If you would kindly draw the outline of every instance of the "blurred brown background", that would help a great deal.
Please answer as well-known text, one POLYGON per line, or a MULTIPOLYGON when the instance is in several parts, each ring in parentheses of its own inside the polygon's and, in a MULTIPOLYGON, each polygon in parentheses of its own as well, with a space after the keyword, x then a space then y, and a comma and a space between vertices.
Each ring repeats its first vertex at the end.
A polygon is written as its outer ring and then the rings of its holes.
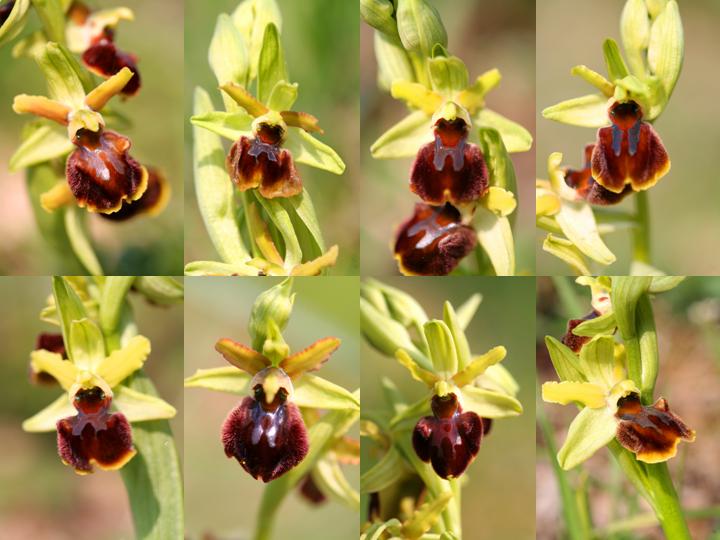
MULTIPOLYGON (((657 330, 660 364, 655 396, 667 398, 673 412, 698 433, 694 443, 681 443, 676 457, 667 462, 685 511, 715 506, 714 517, 690 520, 692 538, 699 539, 718 538, 710 533, 720 533, 720 445, 720 406, 717 397, 720 393, 720 278, 690 277, 672 291, 657 296, 652 300, 657 330)), ((595 526, 600 529, 623 518, 651 512, 650 508, 625 479, 608 450, 602 449, 580 467, 566 473, 574 488, 587 481, 589 502, 595 526)), ((591 311, 589 289, 575 284, 568 278, 560 277, 570 289, 571 298, 577 305, 577 312, 569 312, 560 300, 557 289, 549 278, 538 278, 537 299, 537 366, 539 383, 557 379, 544 344, 544 337, 549 334, 559 339, 564 334, 568 318, 582 316, 591 311)), ((542 435, 537 436, 537 520, 538 540, 549 540, 563 537, 561 501, 542 435)), ((565 439, 569 424, 577 413, 574 407, 543 403, 543 407, 554 429, 556 445, 559 449, 565 439)), ((611 535, 600 533, 602 538, 661 540, 664 536, 654 520, 650 520, 650 525, 611 535)))
MULTIPOLYGON (((654 266, 669 274, 708 275, 720 274, 720 252, 717 248, 720 231, 720 185, 717 167, 717 150, 720 143, 720 79, 717 75, 717 53, 720 49, 720 3, 715 0, 679 0, 679 6, 684 28, 685 42, 684 65, 676 87, 667 107, 655 125, 672 161, 671 172, 649 191, 654 266)), ((541 118, 542 109, 566 99, 593 93, 594 88, 569 72, 574 65, 583 64, 606 75, 602 49, 603 40, 609 36, 620 42, 619 22, 624 0, 544 0, 537 2, 537 136, 536 167, 538 178, 547 178, 547 156, 554 151, 563 152, 565 164, 575 168, 581 165, 584 145, 595 140, 596 129, 569 126, 541 118)), ((602 272, 627 273, 629 265, 629 236, 623 231, 605 237, 610 248, 619 260, 602 272)), ((548 233, 537 230, 537 274, 554 275, 571 273, 568 266, 542 250, 542 241, 548 233)), ((630 197, 616 208, 630 211, 634 210, 634 200, 630 197)))
MULTIPOLYGON (((88 476, 79 476, 58 458, 55 433, 25 433, 21 428, 22 421, 38 412, 58 397, 63 390, 59 387, 32 386, 28 378, 30 352, 34 349, 36 336, 42 331, 59 332, 59 328, 40 321, 39 314, 51 292, 50 277, 0 277, 0 304, 12 307, 12 313, 6 311, 0 322, 0 341, 3 345, 3 359, 0 363, 0 437, 3 447, 0 463, 0 539, 82 540, 113 540, 133 537, 132 520, 125 490, 120 474, 114 471, 98 471, 88 476)), ((151 306, 142 298, 131 292, 131 299, 139 331, 152 341, 152 352, 145 365, 145 371, 155 384, 161 397, 173 405, 179 412, 171 423, 178 452, 182 457, 183 439, 182 357, 183 312, 181 305, 165 308, 151 306)))
MULTIPOLYGON (((467 65, 471 81, 486 70, 499 68, 503 81, 487 96, 487 106, 522 125, 535 136, 535 2, 531 0, 508 0, 501 2, 489 2, 477 0, 454 0, 450 2, 433 2, 439 11, 448 34, 450 53, 460 57, 467 65)), ((372 275, 398 275, 397 265, 391 252, 397 227, 412 214, 414 206, 420 199, 409 190, 408 181, 412 159, 375 160, 368 149, 378 137, 409 113, 406 106, 377 87, 377 70, 373 46, 373 28, 361 22, 360 67, 361 130, 360 153, 362 172, 361 223, 362 273, 372 275)), ((515 233, 517 273, 534 274, 533 238, 534 210, 534 146, 529 152, 512 154, 518 182, 519 196, 515 233)))

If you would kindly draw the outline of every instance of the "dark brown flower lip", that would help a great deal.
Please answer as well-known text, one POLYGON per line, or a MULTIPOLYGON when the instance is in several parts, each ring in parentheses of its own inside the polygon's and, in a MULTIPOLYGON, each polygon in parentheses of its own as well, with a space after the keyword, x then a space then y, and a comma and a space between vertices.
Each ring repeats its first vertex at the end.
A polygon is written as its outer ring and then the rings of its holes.
POLYGON ((270 405, 265 402, 265 396, 261 386, 257 385, 254 390, 255 397, 245 397, 238 406, 230 412, 222 427, 222 440, 225 452, 228 457, 235 457, 246 472, 256 479, 269 482, 283 475, 301 462, 308 453, 308 440, 306 427, 299 410, 295 404, 287 400, 287 393, 278 392, 270 405))
POLYGON ((600 312, 594 310, 582 318, 568 320, 566 332, 560 341, 574 352, 579 353, 582 348, 591 338, 587 336, 578 336, 573 333, 573 330, 580 324, 588 320, 591 320, 600 316, 600 312))
POLYGON ((410 174, 410 189, 428 203, 439 205, 449 202, 456 204, 474 202, 486 194, 489 188, 488 172, 484 157, 477 145, 467 142, 468 126, 461 118, 450 121, 440 118, 434 129, 434 141, 426 144, 419 149, 410 174))
POLYGON ((137 56, 124 52, 118 49, 111 37, 113 33, 107 31, 89 47, 82 55, 83 62, 90 71, 104 78, 108 78, 116 74, 125 67, 129 69, 133 72, 133 76, 124 87, 121 92, 124 96, 133 96, 137 94, 141 86, 141 77, 137 65, 137 56))
POLYGON ((12 0, 8 2, 0 5, 0 26, 2 26, 8 18, 15 4, 15 0, 12 0))
POLYGON ((670 161, 661 139, 650 124, 642 120, 642 110, 637 103, 632 101, 623 103, 615 102, 608 111, 613 126, 598 129, 597 144, 592 152, 591 164, 592 176, 603 188, 621 195, 629 184, 634 191, 645 190, 654 185, 670 169, 670 161))
POLYGON ((102 130, 97 132, 81 129, 77 133, 73 142, 77 148, 67 157, 66 174, 69 186, 79 205, 94 212, 111 213, 119 211, 124 201, 136 201, 145 193, 148 183, 148 171, 129 155, 131 144, 129 139, 112 131, 102 130))
MULTIPOLYGON (((56 333, 47 333, 43 332, 38 335, 36 339, 35 350, 46 350, 60 355, 67 361, 67 357, 64 342, 62 334, 56 333)), ((35 371, 31 362, 28 369, 30 382, 33 384, 47 386, 53 386, 58 384, 57 380, 51 375, 44 371, 35 371)))
POLYGON ((171 188, 164 174, 158 169, 154 167, 146 167, 148 173, 147 188, 143 194, 137 201, 128 202, 126 199, 119 210, 111 214, 104 213, 98 214, 103 218, 112 221, 125 221, 134 217, 145 214, 152 216, 160 214, 167 205, 169 201, 171 188))
POLYGON ((655 463, 665 461, 675 456, 677 452, 677 447, 681 440, 691 442, 695 440, 695 432, 688 427, 681 419, 670 411, 668 403, 664 398, 660 398, 651 406, 643 406, 637 394, 632 394, 618 400, 616 417, 620 420, 617 430, 616 436, 621 445, 630 451, 636 454, 638 460, 649 463, 655 463))
POLYGON ((63 462, 72 467, 80 474, 87 474, 93 472, 93 463, 104 470, 115 470, 127 463, 136 453, 132 444, 132 432, 129 424, 123 413, 109 413, 112 398, 106 395, 99 387, 78 390, 73 400, 73 404, 77 410, 77 415, 61 419, 57 424, 57 436, 58 452, 63 462))
POLYGON ((321 505, 327 501, 327 498, 314 480, 311 474, 306 474, 301 481, 299 487, 299 491, 304 500, 315 506, 321 505))
POLYGON ((460 212, 449 204, 437 207, 417 202, 412 217, 400 226, 397 234, 394 251, 402 272, 411 275, 447 275, 455 269, 462 259, 474 249, 477 241, 475 231, 469 226, 463 224, 460 212))
POLYGON ((444 479, 460 477, 477 455, 484 432, 483 420, 473 411, 463 412, 454 393, 450 393, 443 397, 433 396, 431 403, 433 415, 420 418, 413 431, 412 440, 414 451, 422 461, 429 462, 437 475, 444 479))
POLYGON ((575 190, 577 194, 591 204, 605 206, 617 204, 623 200, 626 196, 633 192, 632 186, 626 185, 622 192, 615 193, 606 189, 592 178, 591 166, 592 154, 595 147, 595 143, 586 145, 584 152, 584 167, 581 169, 566 169, 564 175, 564 180, 567 185, 575 190))
POLYGON ((264 198, 289 197, 302 193, 302 181, 295 167, 291 152, 281 147, 275 135, 273 130, 265 130, 261 129, 255 138, 242 137, 233 144, 226 159, 226 165, 231 179, 240 191, 244 191, 257 188, 264 198))

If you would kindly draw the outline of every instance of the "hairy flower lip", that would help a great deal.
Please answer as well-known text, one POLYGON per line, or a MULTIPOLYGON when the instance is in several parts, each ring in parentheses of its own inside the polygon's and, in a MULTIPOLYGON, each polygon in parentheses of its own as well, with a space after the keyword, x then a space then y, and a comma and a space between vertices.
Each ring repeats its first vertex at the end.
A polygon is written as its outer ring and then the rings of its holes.
POLYGON ((83 62, 90 71, 104 78, 108 78, 117 73, 125 67, 129 68, 133 72, 133 76, 121 91, 122 94, 129 97, 135 95, 139 92, 141 85, 141 77, 137 67, 137 56, 119 50, 111 39, 106 37, 102 37, 94 43, 82 55, 83 62))
POLYGON ((445 479, 460 477, 477 455, 484 432, 483 420, 473 411, 463 412, 455 394, 450 393, 445 396, 432 396, 431 405, 434 415, 421 418, 417 423, 413 431, 412 440, 414 451, 423 462, 430 462, 436 474, 445 479))
POLYGON ((642 109, 635 101, 615 102, 609 107, 609 116, 613 126, 598 129, 597 142, 593 151, 591 160, 592 176, 595 181, 611 192, 622 194, 628 183, 634 191, 646 190, 656 184, 670 169, 670 161, 661 139, 650 124, 642 120, 642 109))
POLYGON ((469 254, 475 246, 477 241, 475 231, 469 226, 462 224, 462 217, 459 211, 448 203, 438 208, 422 203, 416 203, 413 216, 399 227, 394 248, 394 252, 402 273, 408 275, 447 275, 459 265, 460 260, 469 254))
POLYGON ((100 217, 112 221, 125 221, 134 217, 145 214, 151 216, 155 216, 161 213, 166 207, 169 201, 171 193, 171 187, 165 175, 158 169, 154 167, 147 167, 148 178, 147 181, 147 188, 140 198, 135 201, 130 201, 124 200, 121 207, 118 211, 111 213, 99 213, 100 217))
POLYGON ((434 141, 424 145, 419 149, 410 174, 410 189, 428 203, 439 205, 448 202, 455 204, 473 202, 484 196, 489 189, 488 172, 484 157, 478 146, 467 141, 469 125, 459 117, 450 120, 443 118, 438 119, 434 127, 434 141))
POLYGON ((123 413, 109 413, 112 398, 98 387, 85 389, 81 388, 74 395, 73 404, 78 411, 76 416, 64 418, 57 422, 57 436, 58 452, 64 464, 72 467, 78 475, 93 473, 93 464, 105 470, 119 469, 137 453, 132 446, 132 432, 129 424, 123 413))
POLYGON ((258 136, 254 138, 242 137, 233 144, 226 159, 226 165, 231 178, 240 191, 258 188, 261 195, 266 198, 289 197, 302 193, 302 181, 295 167, 292 155, 288 150, 283 148, 276 142, 263 142, 275 140, 275 136, 271 130, 261 130, 258 136))
POLYGON ((635 454, 638 460, 648 463, 656 463, 666 461, 676 455, 678 446, 681 440, 691 442, 695 441, 695 431, 690 429, 682 420, 670 411, 667 401, 661 397, 651 406, 642 406, 638 394, 632 394, 618 400, 618 409, 616 415, 620 422, 617 429, 617 439, 621 445, 635 454))
POLYGON ((72 142, 77 147, 67 159, 66 174, 70 188, 79 205, 93 212, 110 213, 117 212, 125 201, 131 202, 137 200, 145 193, 148 183, 148 171, 129 155, 131 144, 129 139, 115 132, 101 129, 96 133, 81 128, 72 142))
POLYGON ((2 26, 9 17, 12 10, 16 1, 12 0, 4 4, 0 5, 0 26, 2 26))
POLYGON ((575 190, 579 197, 584 199, 591 204, 602 206, 614 205, 620 202, 628 195, 633 192, 632 185, 626 185, 620 193, 616 193, 605 188, 592 178, 592 155, 595 147, 595 143, 587 144, 584 150, 584 167, 578 170, 567 168, 564 172, 564 179, 566 184, 575 190))

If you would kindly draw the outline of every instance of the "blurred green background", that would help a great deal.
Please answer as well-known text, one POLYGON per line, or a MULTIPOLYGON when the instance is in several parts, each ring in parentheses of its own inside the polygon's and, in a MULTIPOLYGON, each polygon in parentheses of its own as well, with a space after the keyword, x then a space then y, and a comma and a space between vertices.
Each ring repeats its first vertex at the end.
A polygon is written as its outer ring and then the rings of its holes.
MULTIPOLYGON (((717 435, 720 431, 720 405, 717 399, 720 387, 720 277, 690 277, 673 290, 655 296, 652 301, 657 332, 660 363, 655 398, 662 396, 668 400, 672 411, 698 433, 694 443, 681 443, 678 448, 678 455, 668 463, 678 493, 686 511, 715 506, 715 511, 704 519, 690 519, 692 539, 715 539, 720 532, 720 440, 717 435)), ((572 487, 577 490, 584 485, 588 497, 594 526, 601 529, 624 518, 652 512, 625 478, 608 451, 601 449, 580 467, 567 473, 572 487)), ((569 277, 538 278, 537 295, 537 370, 540 383, 557 378, 543 341, 546 334, 559 338, 565 334, 568 319, 582 317, 591 311, 589 288, 574 283, 569 277), (560 295, 558 285, 568 292, 566 296, 560 295)), ((537 447, 537 527, 539 540, 552 540, 563 537, 561 501, 543 438, 539 436, 537 447)), ((569 424, 578 412, 574 407, 543 403, 544 410, 553 429, 557 448, 564 442, 569 424)), ((630 528, 613 536, 600 532, 598 537, 622 540, 661 540, 665 538, 654 519, 649 519, 649 526, 630 528)))
MULTIPOLYGON (((227 415, 240 401, 242 397, 190 387, 185 393, 185 467, 186 533, 189 538, 200 538, 204 533, 219 538, 250 539, 264 484, 251 478, 236 461, 225 456, 220 439, 221 426, 227 415)), ((297 293, 291 318, 283 334, 293 353, 321 338, 334 335, 342 340, 341 347, 320 370, 319 375, 352 391, 359 387, 359 330, 358 309, 359 279, 351 277, 324 277, 320 278, 295 278, 293 290, 297 293)), ((250 343, 247 324, 252 304, 261 292, 280 282, 276 278, 186 277, 185 332, 185 373, 188 377, 198 369, 226 366, 226 361, 213 349, 217 340, 225 336, 244 344, 250 343)), ((286 538, 328 540, 358 537, 357 513, 332 501, 318 507, 309 506, 297 493, 291 493, 282 504, 275 525, 274 538, 286 538)), ((357 490, 359 483, 358 467, 344 467, 347 476, 357 490)))
MULTIPOLYGON (((39 314, 51 292, 50 277, 0 277, 0 303, 12 307, 12 316, 4 316, 0 322, 0 342, 4 344, 3 360, 0 364, 0 440, 4 441, 0 465, 0 537, 10 539, 45 539, 62 540, 77 539, 110 540, 133 537, 132 522, 124 486, 119 473, 99 471, 87 476, 79 476, 61 462, 57 454, 55 433, 26 433, 21 430, 21 421, 35 414, 58 397, 62 391, 59 387, 32 386, 28 379, 30 352, 34 349, 36 336, 42 332, 59 332, 59 328, 40 321, 39 314)), ((151 340, 153 350, 145 365, 145 371, 157 386, 160 396, 179 410, 171 425, 181 457, 183 436, 182 352, 183 312, 181 306, 162 308, 152 306, 131 292, 131 299, 139 331, 151 340)))
MULTIPOLYGON (((503 2, 490 2, 478 0, 453 0, 453 2, 432 2, 439 10, 449 37, 449 51, 466 62, 471 80, 485 71, 497 67, 503 76, 500 86, 488 94, 487 106, 521 124, 534 135, 535 113, 534 107, 535 91, 535 2, 531 0, 507 0, 503 2)), ((361 126, 360 155, 363 178, 361 221, 362 273, 372 275, 398 275, 398 269, 392 253, 397 226, 412 215, 414 204, 421 199, 409 191, 408 180, 412 159, 378 160, 372 158, 369 148, 378 137, 408 113, 406 106, 377 87, 377 69, 373 45, 373 29, 362 22, 360 53, 361 126)), ((534 274, 533 240, 534 206, 533 147, 530 151, 512 155, 518 180, 519 200, 515 233, 517 273, 534 274)))
MULTIPOLYGON (((520 386, 519 398, 525 411, 518 417, 494 421, 490 435, 483 441, 478 455, 463 477, 468 480, 462 494, 463 540, 522 540, 535 538, 534 511, 535 506, 534 487, 535 454, 534 375, 533 357, 534 345, 535 279, 522 277, 455 277, 451 279, 426 277, 404 278, 397 277, 382 280, 408 293, 418 300, 430 318, 442 318, 443 303, 448 299, 456 308, 476 292, 484 296, 479 310, 466 331, 472 353, 480 355, 496 345, 506 346, 508 353, 503 365, 513 374, 520 386)), ((385 407, 379 377, 388 377, 396 384, 409 403, 413 403, 427 393, 427 387, 411 378, 406 369, 393 359, 382 355, 365 343, 362 347, 362 407, 364 411, 378 410, 385 407)), ((364 443, 362 457, 362 471, 369 469, 379 456, 369 452, 364 443)), ((361 521, 365 520, 366 509, 362 509, 361 521)))
MULTIPOLYGON (((355 2, 331 0, 277 0, 283 16, 282 39, 290 78, 299 84, 299 97, 293 109, 315 114, 325 132, 319 138, 338 152, 347 166, 345 173, 340 176, 300 164, 296 165, 304 185, 311 195, 327 246, 338 244, 340 249, 337 265, 330 273, 337 275, 357 275, 359 271, 358 218, 357 198, 360 187, 360 175, 358 159, 358 8, 355 2)), ((207 0, 202 2, 185 2, 185 116, 185 184, 188 195, 186 199, 185 243, 186 261, 219 259, 206 233, 194 195, 192 168, 192 130, 189 119, 192 114, 193 89, 198 85, 209 91, 217 108, 221 111, 222 103, 217 82, 208 64, 207 53, 218 15, 222 13, 232 13, 239 2, 235 0, 207 0)))
MULTIPOLYGON (((132 127, 110 127, 129 137, 133 144, 130 154, 144 164, 156 166, 164 172, 172 187, 172 196, 169 206, 156 218, 140 216, 123 223, 113 223, 93 215, 87 217, 106 272, 121 275, 182 275, 183 225, 182 140, 183 120, 181 116, 183 88, 180 81, 183 67, 182 2, 147 2, 140 0, 125 0, 120 3, 134 10, 135 22, 124 21, 119 24, 116 35, 118 49, 138 55, 143 86, 138 95, 123 103, 117 97, 112 104, 131 120, 132 127)), ((40 237, 35 223, 27 193, 23 173, 8 173, 7 163, 20 142, 20 130, 31 117, 16 115, 11 108, 13 96, 22 93, 45 95, 47 90, 39 68, 29 59, 11 59, 12 42, 0 48, 0 70, 4 76, 0 90, 0 185, 3 195, 0 199, 0 238, 0 274, 46 275, 52 273, 80 273, 80 269, 59 266, 59 262, 40 237)), ((107 0, 90 0, 86 3, 94 9, 110 8, 118 4, 107 0)), ((33 12, 22 35, 38 29, 39 23, 33 12)))
MULTIPOLYGON (((717 53, 720 48, 720 4, 715 0, 680 1, 679 5, 685 33, 685 53, 683 69, 669 104, 655 125, 671 158, 672 170, 649 192, 654 266, 670 274, 711 275, 720 273, 720 252, 716 249, 720 225, 720 184, 717 180, 717 148, 720 141, 720 100, 720 78, 716 77, 717 53)), ((564 154, 564 164, 576 168, 581 165, 584 145, 595 140, 596 130, 570 126, 543 119, 540 113, 544 108, 566 99, 592 93, 593 88, 579 78, 569 75, 573 66, 583 63, 605 75, 606 71, 602 54, 602 41, 609 36, 619 41, 619 22, 624 0, 545 0, 537 3, 537 178, 547 178, 547 156, 557 150, 564 154)), ((627 273, 629 265, 629 237, 626 231, 607 236, 609 246, 619 260, 602 272, 627 273)), ((570 274, 569 267, 554 257, 542 251, 541 242, 547 233, 537 230, 537 273, 544 275, 570 274)), ((630 197, 617 207, 633 211, 635 201, 630 197)))

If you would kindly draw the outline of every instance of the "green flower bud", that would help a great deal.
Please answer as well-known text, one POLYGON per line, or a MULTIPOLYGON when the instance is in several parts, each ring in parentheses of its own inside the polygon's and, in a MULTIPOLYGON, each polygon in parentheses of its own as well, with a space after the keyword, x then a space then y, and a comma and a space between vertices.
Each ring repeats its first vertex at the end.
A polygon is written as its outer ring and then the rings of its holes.
POLYGON ((421 53, 427 57, 431 57, 433 48, 437 43, 447 48, 447 34, 439 14, 435 8, 426 0, 398 0, 397 19, 398 31, 403 45, 408 51, 421 53))
POLYGON ((360 0, 360 12, 363 19, 367 24, 380 31, 391 36, 397 36, 397 27, 396 22, 393 16, 394 12, 393 2, 389 0, 360 0))
POLYGON ((378 85, 382 88, 389 91, 394 81, 402 81, 415 82, 415 74, 408 54, 403 47, 397 35, 391 36, 379 31, 375 31, 374 40, 374 46, 375 54, 378 66, 378 85))
POLYGON ((182 283, 177 281, 171 277, 163 276, 141 276, 135 280, 133 286, 136 291, 144 296, 149 302, 160 305, 172 305, 183 301, 184 293, 184 288, 182 283))
POLYGON ((279 334, 286 326, 290 316, 295 296, 292 292, 292 278, 288 278, 279 284, 260 294, 253 305, 250 316, 248 329, 252 340, 252 348, 258 351, 263 351, 267 338, 277 339, 271 336, 275 333, 279 334))

